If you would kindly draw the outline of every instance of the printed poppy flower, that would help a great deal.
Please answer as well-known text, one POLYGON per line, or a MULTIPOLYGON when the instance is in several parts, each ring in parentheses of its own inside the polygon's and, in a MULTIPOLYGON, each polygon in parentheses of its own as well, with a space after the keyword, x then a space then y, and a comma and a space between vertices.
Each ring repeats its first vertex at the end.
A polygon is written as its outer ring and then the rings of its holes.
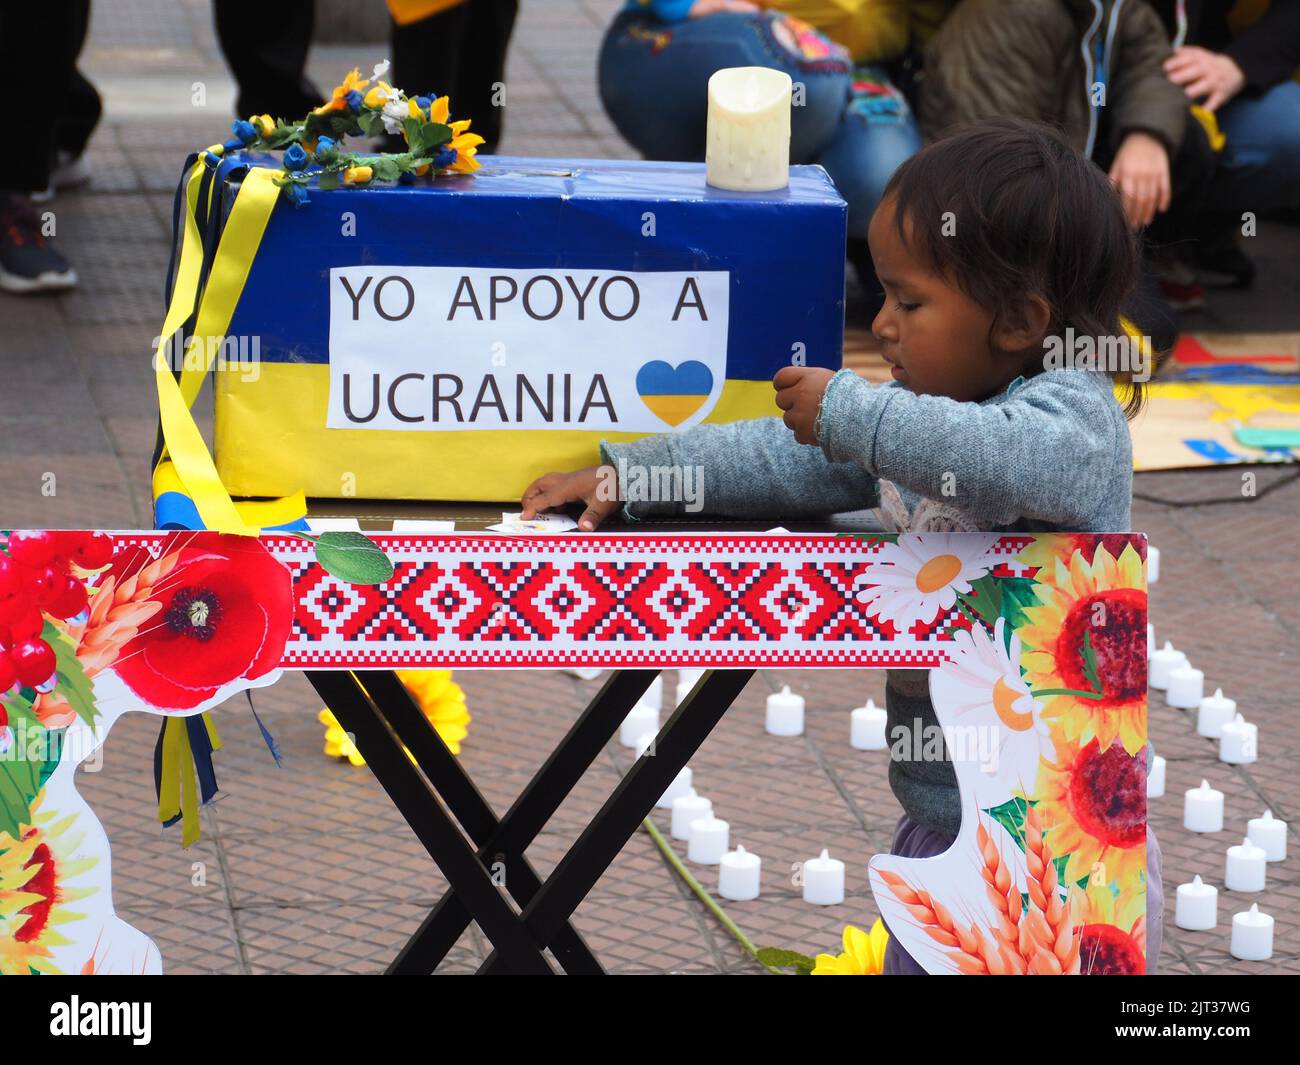
MULTIPOLYGON (((256 679, 274 669, 282 658, 294 614, 292 582, 288 570, 256 539, 210 533, 176 533, 162 544, 162 556, 179 549, 178 563, 153 590, 150 598, 162 605, 146 627, 125 645, 112 667, 133 693, 160 709, 189 709, 214 696, 222 686, 239 679, 256 679)), ((147 551, 137 550, 122 554, 111 569, 119 587, 154 560, 147 551)))

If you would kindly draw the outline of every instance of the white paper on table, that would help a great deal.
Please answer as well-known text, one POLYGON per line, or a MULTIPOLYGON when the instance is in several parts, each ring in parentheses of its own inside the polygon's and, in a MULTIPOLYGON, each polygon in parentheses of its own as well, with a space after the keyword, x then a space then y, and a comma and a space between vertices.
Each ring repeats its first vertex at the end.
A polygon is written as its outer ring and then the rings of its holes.
POLYGON ((455 522, 450 520, 395 519, 392 524, 392 532, 397 533, 420 534, 431 533, 449 533, 455 531, 455 522))
POLYGON ((329 531, 361 531, 358 519, 354 518, 308 517, 307 521, 310 531, 316 534, 329 531))
POLYGON ((489 531, 513 533, 560 533, 570 531, 578 527, 577 522, 563 514, 547 513, 539 514, 533 519, 526 521, 521 519, 521 512, 503 512, 501 523, 487 527, 489 531))

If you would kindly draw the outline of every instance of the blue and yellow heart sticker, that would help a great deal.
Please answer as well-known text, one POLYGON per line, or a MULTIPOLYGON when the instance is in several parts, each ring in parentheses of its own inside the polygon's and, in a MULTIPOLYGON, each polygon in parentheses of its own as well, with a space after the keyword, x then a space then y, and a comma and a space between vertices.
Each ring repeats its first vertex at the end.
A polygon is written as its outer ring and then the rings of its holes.
POLYGON ((653 360, 643 365, 637 373, 636 382, 637 392, 650 411, 667 424, 677 426, 687 420, 703 406, 712 390, 714 377, 708 366, 696 360, 685 361, 675 368, 664 360, 653 360))

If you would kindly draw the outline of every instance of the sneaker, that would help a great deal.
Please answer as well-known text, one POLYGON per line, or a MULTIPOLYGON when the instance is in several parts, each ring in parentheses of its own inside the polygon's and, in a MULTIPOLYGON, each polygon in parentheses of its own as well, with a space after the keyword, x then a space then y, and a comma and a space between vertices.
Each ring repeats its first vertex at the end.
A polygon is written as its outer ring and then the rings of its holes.
POLYGON ((84 154, 73 156, 67 152, 59 150, 56 164, 51 173, 49 187, 43 190, 32 192, 29 197, 33 203, 45 203, 52 199, 58 189, 77 187, 87 184, 91 177, 91 168, 84 154))
POLYGON ((1201 308, 1204 304, 1204 288, 1196 279, 1195 275, 1182 259, 1168 251, 1162 251, 1151 256, 1157 283, 1163 297, 1167 304, 1177 312, 1201 308))
POLYGON ((0 199, 0 290, 21 294, 71 289, 77 284, 77 276, 69 262, 53 247, 42 233, 39 216, 24 197, 11 195, 0 199))

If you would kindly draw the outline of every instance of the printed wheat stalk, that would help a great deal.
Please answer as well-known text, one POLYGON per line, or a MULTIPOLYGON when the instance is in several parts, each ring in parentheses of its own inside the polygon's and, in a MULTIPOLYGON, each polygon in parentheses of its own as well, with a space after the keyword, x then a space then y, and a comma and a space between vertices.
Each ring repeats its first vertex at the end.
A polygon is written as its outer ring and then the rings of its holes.
POLYGON ((150 599, 157 586, 177 565, 182 551, 177 550, 151 563, 119 583, 113 575, 96 588, 91 600, 89 617, 79 634, 73 634, 78 641, 76 654, 88 678, 92 678, 115 660, 122 648, 134 638, 144 624, 162 609, 163 603, 150 599))
POLYGON ((1030 967, 1037 965, 1045 968, 1038 970, 1066 974, 1077 974, 1079 970, 1079 937, 1074 934, 1068 901, 1061 898, 1057 872, 1051 851, 1043 838, 1039 817, 1033 807, 1028 807, 1025 823, 1025 851, 1028 874, 1027 887, 1033 911, 1028 925, 1037 949, 1030 967))

